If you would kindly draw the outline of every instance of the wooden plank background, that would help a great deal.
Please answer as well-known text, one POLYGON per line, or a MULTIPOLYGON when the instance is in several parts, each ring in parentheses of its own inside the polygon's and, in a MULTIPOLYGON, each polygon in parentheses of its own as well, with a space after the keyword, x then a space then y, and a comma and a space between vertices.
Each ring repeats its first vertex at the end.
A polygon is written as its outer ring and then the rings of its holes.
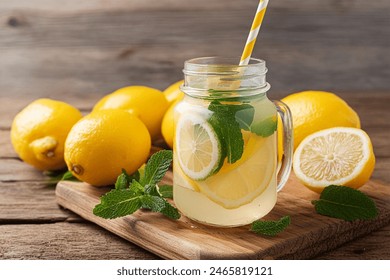
MULTIPOLYGON (((0 259, 53 259, 149 259, 155 256, 58 207, 55 201, 53 184, 48 178, 20 161, 12 149, 9 139, 9 128, 16 113, 34 99, 41 97, 49 97, 69 102, 86 113, 101 96, 125 85, 143 84, 161 89, 182 78, 182 68, 184 60, 195 57, 215 55, 240 56, 257 4, 258 0, 200 0, 194 1, 172 0, 15 0, 0 2, 0 237, 0 259)), ((272 86, 269 97, 277 99, 295 91, 314 89, 334 91, 345 99, 360 115, 363 127, 373 139, 377 162, 373 178, 390 184, 389 106, 390 102, 390 0, 367 1, 359 0, 312 0, 308 1, 290 0, 279 1, 271 0, 253 56, 266 59, 269 69, 268 79, 272 86)), ((350 243, 337 250, 318 256, 323 259, 390 258, 390 225, 379 231, 350 243)))
MULTIPOLYGON (((163 88, 182 77, 181 71, 184 60, 195 57, 215 55, 240 56, 258 1, 254 0, 202 0, 192 1, 170 0, 155 1, 149 0, 127 1, 88 0, 82 1, 18 0, 14 1, 0 1, 0 81, 1 95, 47 96, 78 95, 95 94, 99 96, 122 86, 130 84, 145 84, 159 88, 163 88)), ((390 46, 390 5, 388 0, 367 1, 361 0, 313 0, 309 1, 285 0, 270 2, 254 55, 267 60, 270 71, 268 77, 273 89, 271 93, 283 95, 302 89, 317 89, 341 91, 350 90, 373 90, 388 89, 390 57, 388 53, 390 46)))

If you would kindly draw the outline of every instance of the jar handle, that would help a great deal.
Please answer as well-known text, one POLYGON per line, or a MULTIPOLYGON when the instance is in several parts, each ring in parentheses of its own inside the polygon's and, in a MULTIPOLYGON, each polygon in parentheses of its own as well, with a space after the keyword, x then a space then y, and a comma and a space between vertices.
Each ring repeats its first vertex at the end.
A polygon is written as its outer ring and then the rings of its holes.
POLYGON ((292 117, 291 112, 288 106, 284 102, 274 100, 273 102, 275 105, 280 116, 282 120, 283 130, 283 154, 282 159, 280 164, 278 160, 278 181, 277 190, 278 192, 283 188, 287 181, 291 172, 293 151, 293 128, 292 117))

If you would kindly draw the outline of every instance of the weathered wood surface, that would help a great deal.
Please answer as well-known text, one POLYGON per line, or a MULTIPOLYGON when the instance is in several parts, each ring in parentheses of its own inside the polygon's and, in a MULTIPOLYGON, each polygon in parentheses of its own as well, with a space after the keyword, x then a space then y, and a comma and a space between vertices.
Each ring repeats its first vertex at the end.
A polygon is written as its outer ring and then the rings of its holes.
MULTIPOLYGON (((79 182, 61 181, 57 186, 56 193, 58 203, 68 209, 78 214, 82 217, 107 229, 115 234, 167 259, 306 259, 338 247, 348 241, 376 230, 390 223, 390 186, 370 182, 361 188, 364 192, 375 200, 379 213, 376 219, 369 221, 348 222, 337 219, 322 216, 315 213, 311 200, 318 199, 318 195, 306 189, 303 185, 299 183, 295 176, 291 175, 285 188, 279 193, 277 203, 273 211, 266 216, 272 220, 289 215, 292 221, 290 226, 276 237, 272 238, 257 236, 250 232, 248 226, 227 229, 223 229, 201 225, 183 216, 177 221, 170 220, 150 211, 139 211, 133 215, 111 220, 106 220, 95 216, 92 212, 95 205, 99 203, 99 197, 105 193, 107 189, 98 188, 79 182)), ((172 176, 169 172, 165 183, 172 184, 172 176)))
MULTIPOLYGON (((181 78, 181 70, 184 60, 192 57, 216 55, 240 56, 257 3, 253 0, 185 1, 178 0, 162 1, 75 1, 57 1, 43 0, 37 1, 19 0, 15 1, 0 1, 0 59, 1 63, 0 78, 1 95, 20 95, 30 99, 38 96, 61 95, 66 98, 83 94, 104 94, 124 85, 137 83, 162 88, 181 78)), ((269 79, 274 91, 283 93, 314 88, 332 90, 357 90, 388 89, 388 83, 390 58, 387 54, 390 46, 390 5, 388 1, 341 0, 337 1, 308 1, 291 0, 287 1, 271 1, 264 22, 254 56, 264 58, 270 67, 269 79)))
MULTIPOLYGON (((189 1, 173 0, 158 1, 146 0, 89 1, 69 0, 18 0, 14 1, 0 1, 0 237, 0 258, 28 259, 110 259, 145 259, 157 257, 91 224, 56 205, 54 191, 49 178, 19 160, 12 148, 9 139, 9 130, 14 115, 31 101, 39 97, 49 97, 69 102, 86 113, 100 97, 124 85, 143 84, 161 89, 182 78, 181 68, 185 59, 205 55, 218 55, 239 56, 258 1, 248 0, 189 1)), ((307 1, 287 0, 283 1, 271 1, 254 55, 266 59, 269 67, 269 79, 272 86, 270 97, 277 99, 295 91, 307 89, 333 90, 344 98, 360 115, 363 127, 373 140, 377 163, 373 178, 390 184, 390 111, 389 58, 390 36, 390 2, 386 0, 371 1, 357 0, 324 1, 318 0, 307 1)), ((390 225, 316 258, 326 259, 390 259, 390 225)))
POLYGON ((129 260, 134 259, 154 259, 159 258, 154 255, 108 232, 93 224, 85 223, 54 223, 50 224, 8 224, 0 226, 0 259, 72 259, 70 260, 79 259, 125 259, 129 260))

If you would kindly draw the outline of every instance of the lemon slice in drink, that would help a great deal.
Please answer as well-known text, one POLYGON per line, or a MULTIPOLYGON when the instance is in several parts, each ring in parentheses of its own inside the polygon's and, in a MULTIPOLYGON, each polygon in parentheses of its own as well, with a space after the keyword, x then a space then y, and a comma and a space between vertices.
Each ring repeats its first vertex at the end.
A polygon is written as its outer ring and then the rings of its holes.
POLYGON ((230 209, 234 209, 251 202, 266 190, 269 186, 275 172, 276 166, 276 141, 274 137, 270 137, 264 138, 253 134, 244 147, 245 157, 233 164, 225 163, 219 172, 202 181, 196 183, 202 193, 203 193, 211 200, 225 208, 230 209))
POLYGON ((363 130, 355 128, 340 127, 336 127, 319 131, 310 135, 303 140, 294 153, 293 166, 295 174, 302 182, 305 186, 314 191, 320 193, 327 185, 342 185, 357 189, 366 183, 369 179, 373 171, 375 163, 375 158, 371 142, 369 137, 363 130))
POLYGON ((202 116, 195 114, 183 114, 180 118, 177 125, 176 136, 176 144, 177 158, 180 166, 185 175, 191 179, 196 181, 203 180, 213 174, 220 164, 221 158, 221 144, 218 137, 213 128, 202 116))

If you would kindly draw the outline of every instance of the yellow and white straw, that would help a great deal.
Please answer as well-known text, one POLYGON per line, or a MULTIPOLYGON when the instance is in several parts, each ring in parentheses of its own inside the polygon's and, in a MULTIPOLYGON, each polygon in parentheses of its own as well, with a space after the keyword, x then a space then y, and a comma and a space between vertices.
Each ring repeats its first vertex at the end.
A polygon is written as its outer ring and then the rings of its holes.
POLYGON ((259 31, 264 17, 269 0, 260 0, 251 28, 250 32, 248 37, 241 57, 240 64, 241 65, 247 65, 249 62, 259 31))

